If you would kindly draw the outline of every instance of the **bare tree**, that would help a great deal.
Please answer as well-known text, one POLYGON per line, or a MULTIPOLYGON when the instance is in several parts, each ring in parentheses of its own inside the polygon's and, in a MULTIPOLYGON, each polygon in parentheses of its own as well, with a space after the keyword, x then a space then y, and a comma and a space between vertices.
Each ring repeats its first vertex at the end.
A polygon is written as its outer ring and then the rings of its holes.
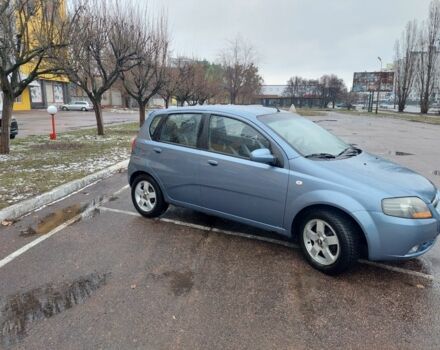
POLYGON ((253 93, 258 94, 262 79, 258 74, 258 68, 256 64, 255 54, 253 47, 247 44, 244 40, 239 37, 237 37, 234 41, 230 42, 229 46, 222 51, 220 55, 220 61, 224 70, 224 87, 229 95, 229 99, 231 104, 237 103, 239 95, 246 89, 248 95, 250 90, 254 90, 253 93), (257 80, 260 84, 256 84, 257 80))
POLYGON ((124 88, 131 97, 136 100, 139 107, 139 119, 141 127, 145 120, 145 110, 150 99, 159 92, 165 82, 165 73, 169 44, 169 40, 166 17, 162 14, 156 19, 152 18, 148 21, 149 18, 146 7, 139 7, 137 11, 132 18, 134 30, 139 31, 141 36, 139 43, 134 45, 133 50, 137 53, 136 58, 138 64, 131 69, 122 73, 121 77, 123 82, 124 88))
POLYGON ((320 78, 321 98, 321 107, 326 107, 330 101, 332 104, 332 108, 336 108, 335 107, 336 100, 341 98, 347 90, 343 80, 339 78, 335 74, 325 75, 320 78))
POLYGON ((176 98, 178 105, 183 106, 186 101, 190 104, 196 104, 197 102, 193 103, 192 101, 195 93, 197 76, 196 78, 197 70, 197 65, 195 60, 183 57, 180 57, 174 60, 175 66, 176 75, 173 77, 176 79, 175 86, 176 86, 174 94, 176 98))
POLYGON ((293 99, 299 97, 299 92, 300 86, 304 84, 304 79, 298 76, 293 76, 287 81, 287 85, 283 93, 284 96, 287 97, 291 98, 291 103, 293 103, 293 99))
POLYGON ((167 108, 172 97, 176 98, 178 105, 183 105, 187 103, 190 105, 202 104, 214 98, 222 99, 223 85, 223 70, 221 66, 204 60, 202 61, 184 57, 179 57, 171 60, 167 68, 165 81, 159 93, 164 100, 167 108))
POLYGON ((172 98, 174 97, 176 92, 178 83, 179 83, 178 78, 178 73, 177 68, 168 64, 165 68, 164 74, 164 78, 162 86, 158 93, 164 100, 166 108, 168 108, 172 98))
POLYGON ((84 2, 79 0, 73 4, 73 11, 80 11, 79 20, 74 22, 70 32, 72 45, 69 46, 67 57, 60 57, 59 61, 72 83, 83 89, 93 105, 97 124, 97 135, 104 135, 104 130, 101 101, 104 93, 111 88, 122 72, 127 71, 138 65, 137 51, 132 48, 140 43, 141 33, 133 28, 130 18, 134 15, 135 10, 130 4, 123 4, 124 8, 118 1, 111 2, 96 0, 88 0, 84 2))
POLYGON ((420 103, 421 113, 427 114, 429 107, 430 99, 436 83, 437 67, 437 62, 439 51, 437 44, 440 32, 440 0, 433 0, 430 5, 428 21, 424 22, 419 31, 417 50, 417 85, 420 98, 420 103))
MULTIPOLYGON (((10 153, 9 131, 14 99, 20 96, 28 85, 42 75, 50 73, 55 74, 59 72, 58 68, 47 64, 52 56, 61 55, 60 51, 67 45, 66 34, 67 21, 59 0, 1 0, 0 5, 0 85, 3 96, 3 103, 0 142, 0 154, 6 154, 10 153), (26 75, 22 70, 26 64, 26 75)), ((75 20, 75 14, 71 18, 75 20)))
POLYGON ((398 111, 403 112, 405 108, 406 102, 412 88, 415 76, 415 70, 416 66, 415 53, 417 41, 417 22, 414 20, 408 22, 402 34, 400 39, 396 41, 395 48, 395 58, 394 62, 395 74, 395 92, 398 104, 398 111))

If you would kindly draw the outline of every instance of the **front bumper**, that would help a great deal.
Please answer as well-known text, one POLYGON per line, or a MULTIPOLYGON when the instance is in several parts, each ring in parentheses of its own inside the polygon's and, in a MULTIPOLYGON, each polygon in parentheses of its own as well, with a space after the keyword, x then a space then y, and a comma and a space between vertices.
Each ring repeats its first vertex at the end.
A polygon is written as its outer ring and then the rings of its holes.
POLYGON ((432 219, 406 219, 389 216, 381 212, 357 212, 358 221, 361 222, 368 242, 368 254, 370 260, 397 260, 410 259, 421 255, 425 253, 433 247, 440 232, 440 212, 434 211, 432 219))

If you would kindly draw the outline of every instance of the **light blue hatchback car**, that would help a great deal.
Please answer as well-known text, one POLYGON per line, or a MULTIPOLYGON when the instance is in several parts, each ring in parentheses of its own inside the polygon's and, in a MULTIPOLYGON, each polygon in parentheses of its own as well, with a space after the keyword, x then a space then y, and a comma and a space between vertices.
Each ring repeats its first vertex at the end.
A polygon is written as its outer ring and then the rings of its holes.
POLYGON ((430 181, 415 172, 371 154, 346 143, 311 121, 294 114, 257 106, 208 106, 160 110, 151 113, 134 141, 128 174, 133 203, 139 213, 146 217, 156 217, 162 214, 170 204, 189 208, 278 233, 298 241, 305 257, 312 266, 328 274, 337 274, 352 266, 362 254, 371 260, 389 260, 413 258, 427 252, 433 245, 440 230, 440 193, 430 181))

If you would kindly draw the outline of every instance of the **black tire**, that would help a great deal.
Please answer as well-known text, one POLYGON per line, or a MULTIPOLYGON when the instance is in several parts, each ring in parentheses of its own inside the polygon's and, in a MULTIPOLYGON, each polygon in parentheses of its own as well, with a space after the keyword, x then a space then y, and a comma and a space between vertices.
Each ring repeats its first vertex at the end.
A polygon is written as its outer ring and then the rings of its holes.
POLYGON ((80 109, 82 110, 81 111, 85 112, 86 111, 88 110, 84 107, 80 109))
MULTIPOLYGON (((153 218, 157 217, 161 215, 166 211, 168 207, 168 203, 165 202, 162 191, 156 181, 150 176, 146 174, 141 174, 135 178, 132 184, 131 189, 131 195, 132 201, 137 211, 143 216, 147 218, 153 218), (156 194, 155 199, 154 207, 149 211, 139 205, 136 199, 136 190, 138 186, 141 182, 145 182, 150 184, 156 194)), ((143 199, 144 203, 147 200, 143 199)))
MULTIPOLYGON (((304 256, 311 266, 324 273, 330 275, 337 275, 347 270, 355 265, 360 256, 361 250, 359 235, 362 234, 354 223, 344 215, 337 211, 322 209, 321 210, 311 211, 304 216, 299 227, 298 236, 302 252, 304 256), (315 260, 308 251, 306 245, 304 231, 308 223, 313 224, 314 219, 323 221, 331 227, 326 226, 326 230, 332 229, 336 235, 339 242, 339 254, 334 262, 328 265, 322 264, 315 260)), ((331 236, 333 234, 330 230, 331 236)))
POLYGON ((61 108, 63 111, 67 111, 69 109, 67 107, 63 107, 61 108))
POLYGON ((15 139, 16 135, 15 134, 11 134, 13 135, 10 135, 10 139, 15 139))

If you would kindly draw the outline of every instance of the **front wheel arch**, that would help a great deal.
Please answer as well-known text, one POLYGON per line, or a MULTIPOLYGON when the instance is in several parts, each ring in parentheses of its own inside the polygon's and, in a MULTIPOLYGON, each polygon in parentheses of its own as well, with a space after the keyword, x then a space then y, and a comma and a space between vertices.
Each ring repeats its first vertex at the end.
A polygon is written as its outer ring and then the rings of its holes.
POLYGON ((362 250, 361 253, 363 258, 368 258, 368 242, 365 233, 362 228, 360 224, 354 219, 352 215, 341 209, 337 207, 329 205, 323 204, 315 204, 304 208, 299 212, 295 216, 292 223, 291 230, 292 238, 296 241, 298 241, 299 228, 301 224, 304 217, 311 211, 324 210, 334 211, 350 220, 355 227, 357 228, 357 232, 359 232, 359 238, 361 245, 362 250))

